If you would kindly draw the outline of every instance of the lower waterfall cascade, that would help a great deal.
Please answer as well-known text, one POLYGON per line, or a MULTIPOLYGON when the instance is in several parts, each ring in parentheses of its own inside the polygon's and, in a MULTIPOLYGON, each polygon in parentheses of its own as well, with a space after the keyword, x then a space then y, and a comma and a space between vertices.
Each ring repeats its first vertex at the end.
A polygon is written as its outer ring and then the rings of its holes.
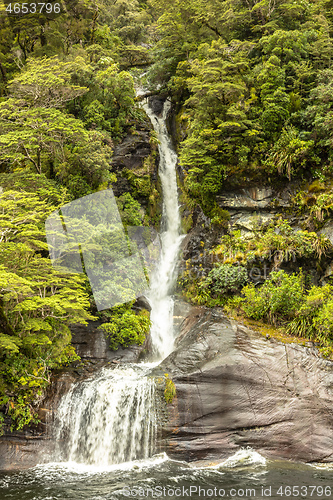
MULTIPOLYGON (((57 460, 81 463, 96 466, 104 466, 148 458, 153 455, 156 431, 155 388, 154 378, 148 375, 155 363, 142 363, 112 368, 103 368, 91 378, 73 385, 60 401, 55 421, 55 436, 57 444, 57 460)), ((143 106, 153 125, 159 141, 159 175, 161 180, 163 199, 161 242, 161 251, 159 263, 152 275, 148 297, 152 309, 150 318, 152 322, 151 333, 152 353, 155 360, 162 360, 172 352, 174 340, 173 325, 173 300, 171 295, 176 277, 176 267, 181 240, 176 171, 177 156, 172 147, 165 122, 171 106, 170 101, 165 101, 162 116, 156 116, 146 102, 143 106)))
POLYGON ((102 466, 120 463, 131 460, 148 458, 152 454, 155 434, 155 387, 153 379, 146 376, 152 365, 146 364, 112 370, 104 368, 94 377, 73 386, 61 401, 57 415, 58 424, 56 437, 60 450, 60 458, 64 460, 102 466))

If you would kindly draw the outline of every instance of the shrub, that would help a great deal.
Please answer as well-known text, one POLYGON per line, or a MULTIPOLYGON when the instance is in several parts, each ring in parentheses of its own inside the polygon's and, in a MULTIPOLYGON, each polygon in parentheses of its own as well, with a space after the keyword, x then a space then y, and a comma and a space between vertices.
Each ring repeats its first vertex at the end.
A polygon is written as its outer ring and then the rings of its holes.
POLYGON ((243 290, 245 297, 243 308, 248 317, 258 320, 265 319, 273 324, 282 323, 293 318, 302 305, 304 300, 303 296, 304 292, 304 278, 302 273, 289 275, 282 270, 277 272, 272 272, 269 278, 259 289, 252 285, 246 286, 243 290))
POLYGON ((226 210, 223 209, 216 204, 210 212, 211 222, 213 224, 220 225, 226 228, 228 227, 228 222, 230 219, 230 213, 226 210))
POLYGON ((165 377, 165 384, 164 397, 167 404, 172 403, 173 400, 176 395, 176 387, 173 381, 170 379, 168 374, 166 372, 165 377))
POLYGON ((248 280, 246 268, 240 266, 236 266, 229 264, 221 264, 214 268, 209 272, 207 282, 211 282, 211 288, 215 294, 222 294, 230 292, 235 292, 242 288, 247 281, 248 280))
POLYGON ((332 251, 332 246, 329 240, 325 236, 316 234, 315 232, 304 231, 300 230, 296 231, 291 227, 287 220, 280 219, 272 222, 267 226, 263 226, 258 229, 254 227, 255 233, 249 239, 245 240, 239 231, 235 231, 221 237, 221 244, 214 248, 212 252, 215 255, 223 256, 224 259, 228 259, 229 263, 236 263, 241 261, 242 263, 251 262, 257 258, 270 260, 274 259, 275 267, 278 268, 282 261, 287 261, 297 258, 309 258, 315 256, 319 258, 332 251))
POLYGON ((143 215, 141 206, 139 202, 132 197, 130 193, 126 192, 117 199, 117 204, 124 224, 132 226, 138 226, 142 224, 143 215))
POLYGON ((110 338, 110 348, 113 350, 117 350, 119 346, 127 347, 133 344, 142 345, 149 331, 151 324, 149 317, 149 313, 146 311, 142 311, 138 314, 131 310, 124 310, 125 306, 117 308, 115 313, 113 313, 111 317, 112 321, 103 324, 98 328, 103 330, 107 338, 110 338))
POLYGON ((329 340, 333 340, 333 290, 332 286, 328 284, 322 287, 313 286, 309 291, 302 306, 300 308, 295 314, 295 318, 290 322, 287 328, 287 332, 292 335, 308 337, 314 340, 318 340, 325 344, 329 340))

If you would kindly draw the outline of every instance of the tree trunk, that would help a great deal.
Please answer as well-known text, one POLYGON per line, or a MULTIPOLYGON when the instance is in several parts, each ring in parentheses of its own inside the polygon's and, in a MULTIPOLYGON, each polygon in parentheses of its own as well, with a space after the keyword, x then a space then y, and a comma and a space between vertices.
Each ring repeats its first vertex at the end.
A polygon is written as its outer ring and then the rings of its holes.
POLYGON ((3 302, 1 298, 0 301, 0 333, 3 333, 7 335, 14 336, 15 336, 15 334, 10 325, 3 311, 3 302))

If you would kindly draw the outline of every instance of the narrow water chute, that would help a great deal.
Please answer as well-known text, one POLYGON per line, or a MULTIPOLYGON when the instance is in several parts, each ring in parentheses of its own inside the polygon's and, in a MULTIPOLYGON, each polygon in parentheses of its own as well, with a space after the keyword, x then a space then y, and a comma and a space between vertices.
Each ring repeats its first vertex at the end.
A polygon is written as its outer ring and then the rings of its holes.
POLYGON ((163 197, 162 229, 161 238, 161 256, 159 264, 151 279, 150 288, 148 298, 152 307, 151 316, 152 325, 151 334, 153 349, 156 359, 163 359, 172 352, 174 343, 173 320, 173 300, 171 295, 175 284, 176 276, 176 268, 181 240, 180 231, 180 216, 178 200, 178 192, 176 172, 177 156, 174 150, 167 130, 166 121, 171 105, 170 101, 166 100, 164 104, 162 116, 156 116, 146 102, 144 108, 153 125, 159 141, 159 151, 160 159, 159 168, 163 197))

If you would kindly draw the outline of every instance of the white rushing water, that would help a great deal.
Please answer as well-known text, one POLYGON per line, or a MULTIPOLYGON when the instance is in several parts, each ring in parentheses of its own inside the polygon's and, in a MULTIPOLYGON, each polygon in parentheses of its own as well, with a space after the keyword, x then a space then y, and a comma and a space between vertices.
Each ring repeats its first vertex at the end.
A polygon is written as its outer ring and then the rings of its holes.
POLYGON ((71 389, 61 400, 57 414, 57 433, 56 438, 59 446, 58 459, 66 461, 89 464, 96 466, 106 466, 112 464, 117 464, 137 459, 145 459, 151 456, 153 451, 155 432, 155 387, 153 379, 146 375, 152 365, 143 364, 125 368, 113 369, 103 369, 94 377, 75 385, 71 389))
POLYGON ((159 170, 163 195, 162 229, 161 238, 161 256, 160 261, 151 279, 150 288, 148 298, 152 308, 150 319, 152 320, 151 336, 154 354, 157 359, 163 359, 172 352, 174 344, 173 319, 173 300, 171 295, 176 279, 176 267, 181 240, 180 231, 180 217, 178 201, 178 194, 176 172, 177 155, 173 149, 166 126, 166 119, 171 106, 171 102, 167 100, 164 104, 162 116, 158 117, 154 114, 148 104, 144 104, 144 108, 152 123, 158 139, 160 159, 159 170))
MULTIPOLYGON (((142 364, 112 369, 103 369, 93 377, 74 385, 62 399, 59 405, 56 418, 56 440, 58 444, 57 460, 97 467, 103 467, 151 457, 154 452, 154 443, 156 431, 155 398, 155 387, 153 378, 148 375, 153 364, 142 364)), ((158 360, 164 359, 173 349, 174 340, 173 325, 173 301, 171 295, 176 280, 175 271, 181 239, 176 172, 177 157, 172 147, 165 123, 171 104, 167 100, 164 105, 162 117, 157 117, 146 103, 144 108, 151 120, 158 137, 160 158, 159 171, 163 194, 163 204, 160 261, 151 279, 148 299, 152 307, 151 316, 152 325, 151 335, 154 358, 158 360)))

